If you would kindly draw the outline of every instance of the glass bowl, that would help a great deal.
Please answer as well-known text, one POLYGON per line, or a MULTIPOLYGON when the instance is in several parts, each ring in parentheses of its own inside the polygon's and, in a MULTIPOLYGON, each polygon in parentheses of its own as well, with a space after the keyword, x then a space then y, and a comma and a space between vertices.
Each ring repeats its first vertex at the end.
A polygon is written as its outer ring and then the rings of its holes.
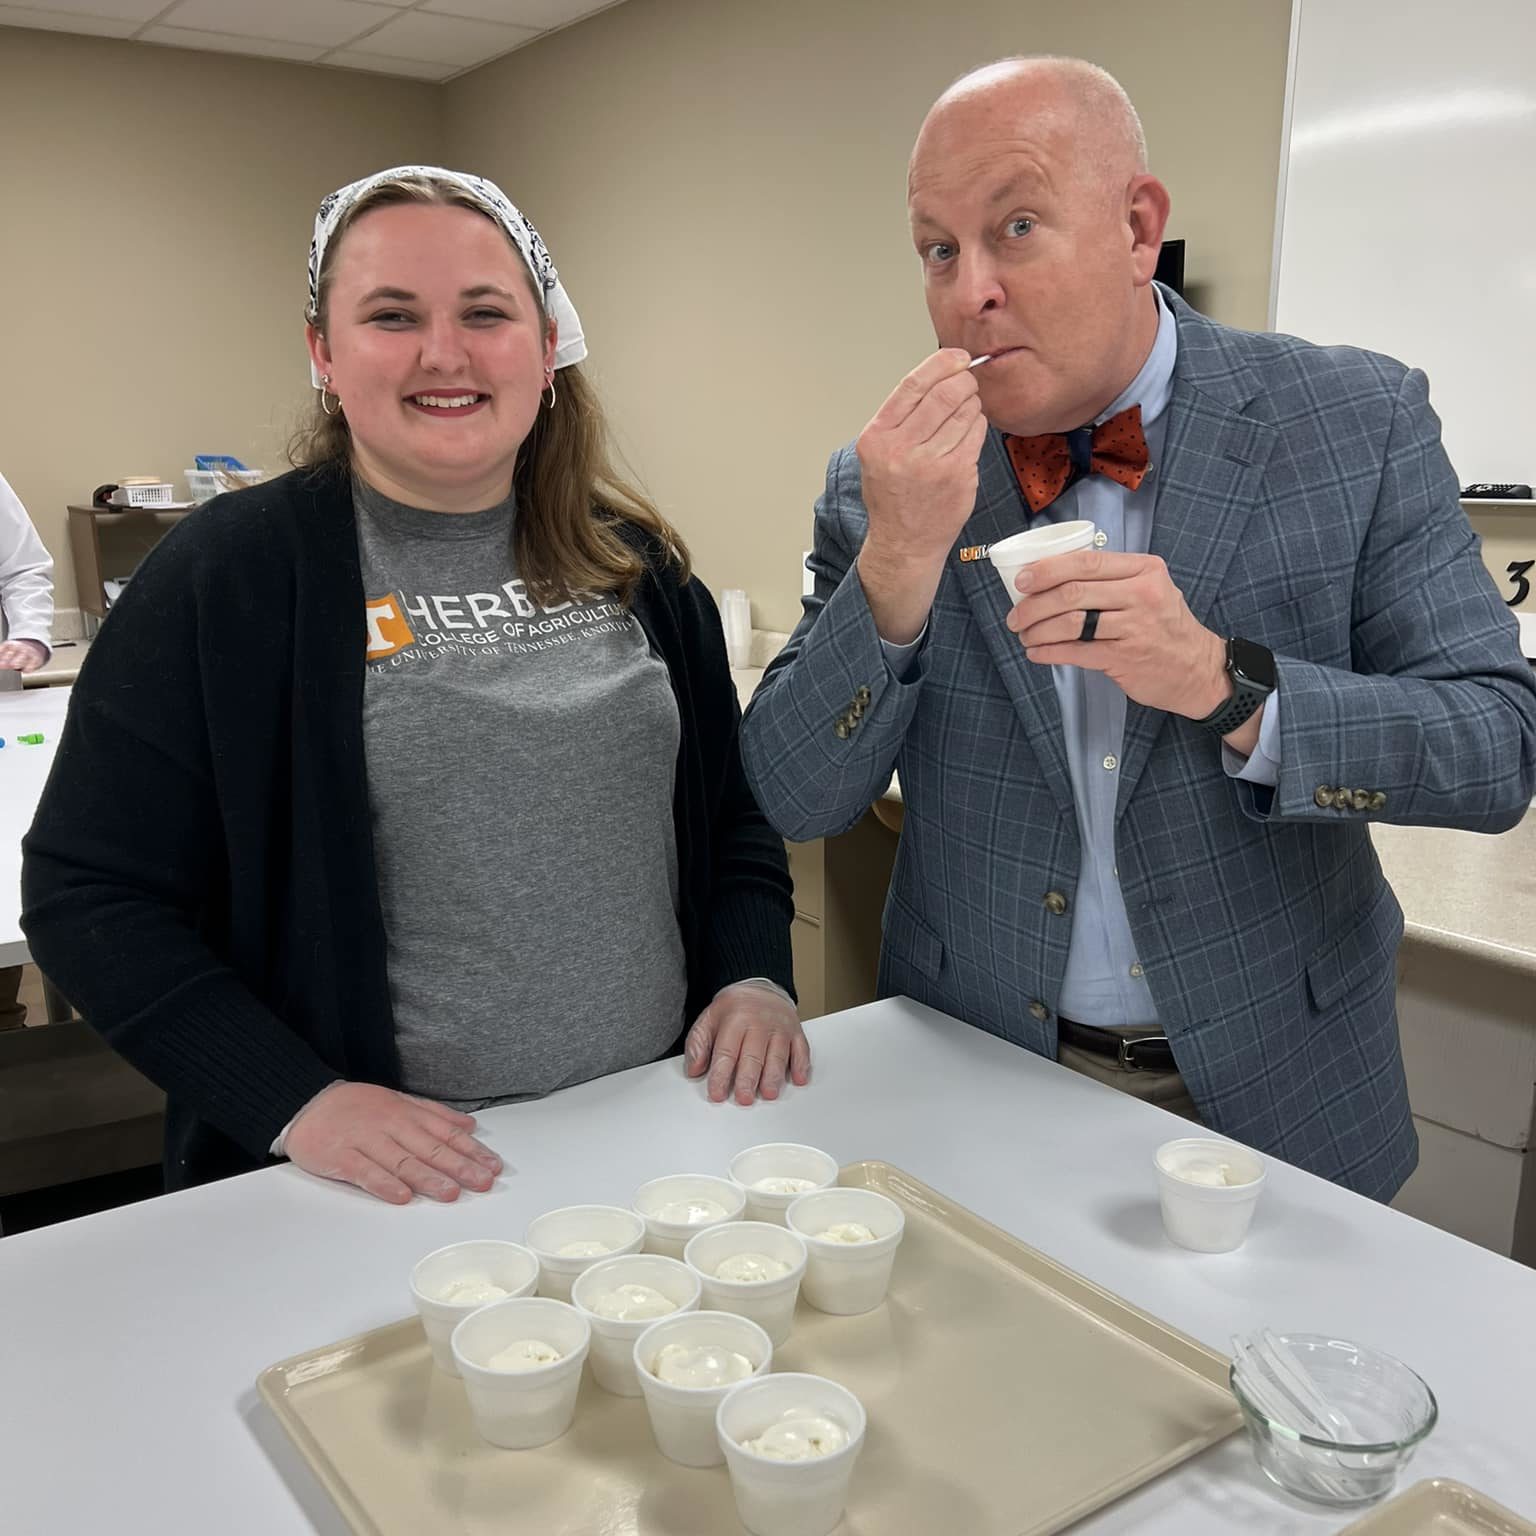
POLYGON ((1307 1500, 1340 1507, 1371 1503, 1391 1491, 1399 1474, 1438 1421, 1438 1406, 1430 1388, 1419 1376, 1392 1356, 1343 1340, 1299 1333, 1279 1335, 1279 1342, 1313 1379, 1319 1393, 1349 1421, 1353 1434, 1348 1442, 1315 1437, 1269 1415, 1245 1394, 1234 1365, 1228 1378, 1242 1411, 1258 1465, 1265 1475, 1286 1491, 1307 1500))

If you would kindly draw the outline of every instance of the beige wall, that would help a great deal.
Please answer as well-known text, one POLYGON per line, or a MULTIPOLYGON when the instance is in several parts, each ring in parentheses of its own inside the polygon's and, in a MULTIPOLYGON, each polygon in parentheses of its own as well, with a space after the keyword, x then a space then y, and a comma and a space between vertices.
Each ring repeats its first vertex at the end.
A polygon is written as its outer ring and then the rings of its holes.
POLYGON ((0 348, 0 468, 21 496, 56 558, 56 599, 63 609, 75 604, 63 509, 100 483, 130 473, 156 473, 176 480, 197 451, 225 452, 271 468, 308 393, 302 330, 306 250, 315 207, 325 191, 385 163, 441 156, 443 94, 439 87, 360 74, 0 27, 0 348))
POLYGON ((1170 234, 1185 236, 1200 306, 1229 323, 1260 328, 1266 316, 1290 0, 970 0, 956 8, 912 0, 631 0, 448 86, 445 143, 454 162, 496 177, 544 231, 581 312, 597 377, 630 462, 684 533, 709 584, 747 588, 758 625, 787 629, 798 615, 799 567, 828 452, 857 433, 892 385, 933 346, 904 222, 904 160, 924 109, 954 76, 978 62, 1019 50, 1086 54, 1118 75, 1142 111, 1154 163, 1174 195, 1170 234))
POLYGON ((326 190, 381 165, 424 157, 483 171, 501 181, 545 231, 584 317, 596 376, 631 465, 683 530, 710 585, 747 588, 760 626, 789 628, 798 614, 799 564, 828 452, 854 435, 898 377, 932 347, 903 216, 904 159, 923 110, 952 77, 977 62, 1019 49, 1087 53, 1119 75, 1143 111, 1155 166, 1173 188, 1172 233, 1185 236, 1202 307, 1233 324, 1261 326, 1265 317, 1290 0, 976 0, 946 11, 920 0, 631 0, 446 86, 0 27, 0 275, 7 301, 0 380, 0 462, 58 558, 59 605, 75 602, 62 508, 101 481, 140 471, 178 477, 195 451, 226 451, 273 468, 307 389, 300 334, 304 249, 315 203, 326 190))

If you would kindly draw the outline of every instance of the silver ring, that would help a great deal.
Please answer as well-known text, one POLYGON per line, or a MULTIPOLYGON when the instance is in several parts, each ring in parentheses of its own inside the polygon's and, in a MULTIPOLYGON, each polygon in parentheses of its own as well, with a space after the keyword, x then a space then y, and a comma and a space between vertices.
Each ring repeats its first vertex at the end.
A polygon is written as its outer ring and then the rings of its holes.
POLYGON ((1080 643, 1094 640, 1100 616, 1100 610, 1090 609, 1085 611, 1084 620, 1081 632, 1078 638, 1080 643))

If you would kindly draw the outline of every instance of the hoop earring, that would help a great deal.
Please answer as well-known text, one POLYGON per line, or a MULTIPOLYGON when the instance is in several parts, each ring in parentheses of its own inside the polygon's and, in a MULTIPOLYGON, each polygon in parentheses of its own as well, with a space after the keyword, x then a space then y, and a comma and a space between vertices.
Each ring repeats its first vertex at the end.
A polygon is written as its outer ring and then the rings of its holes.
POLYGON ((320 393, 320 405, 323 413, 329 417, 333 417, 340 414, 341 404, 339 396, 332 396, 337 401, 334 409, 327 406, 327 387, 331 381, 331 377, 328 373, 321 377, 320 393))
POLYGON ((553 370, 547 375, 547 379, 549 394, 547 404, 549 409, 553 409, 557 399, 553 370))

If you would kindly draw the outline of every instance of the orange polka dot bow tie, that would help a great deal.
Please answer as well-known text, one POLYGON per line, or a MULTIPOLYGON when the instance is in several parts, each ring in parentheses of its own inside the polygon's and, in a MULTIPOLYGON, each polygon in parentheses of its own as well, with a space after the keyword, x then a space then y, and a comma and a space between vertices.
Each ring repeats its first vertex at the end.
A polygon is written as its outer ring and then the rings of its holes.
POLYGON ((1140 487, 1149 467, 1149 451, 1141 423, 1141 405, 1133 405, 1091 428, 1085 427, 1069 433, 1050 433, 1027 437, 1009 436, 1004 440, 1022 491, 1033 514, 1042 512, 1071 484, 1088 474, 1102 474, 1132 491, 1140 487))

